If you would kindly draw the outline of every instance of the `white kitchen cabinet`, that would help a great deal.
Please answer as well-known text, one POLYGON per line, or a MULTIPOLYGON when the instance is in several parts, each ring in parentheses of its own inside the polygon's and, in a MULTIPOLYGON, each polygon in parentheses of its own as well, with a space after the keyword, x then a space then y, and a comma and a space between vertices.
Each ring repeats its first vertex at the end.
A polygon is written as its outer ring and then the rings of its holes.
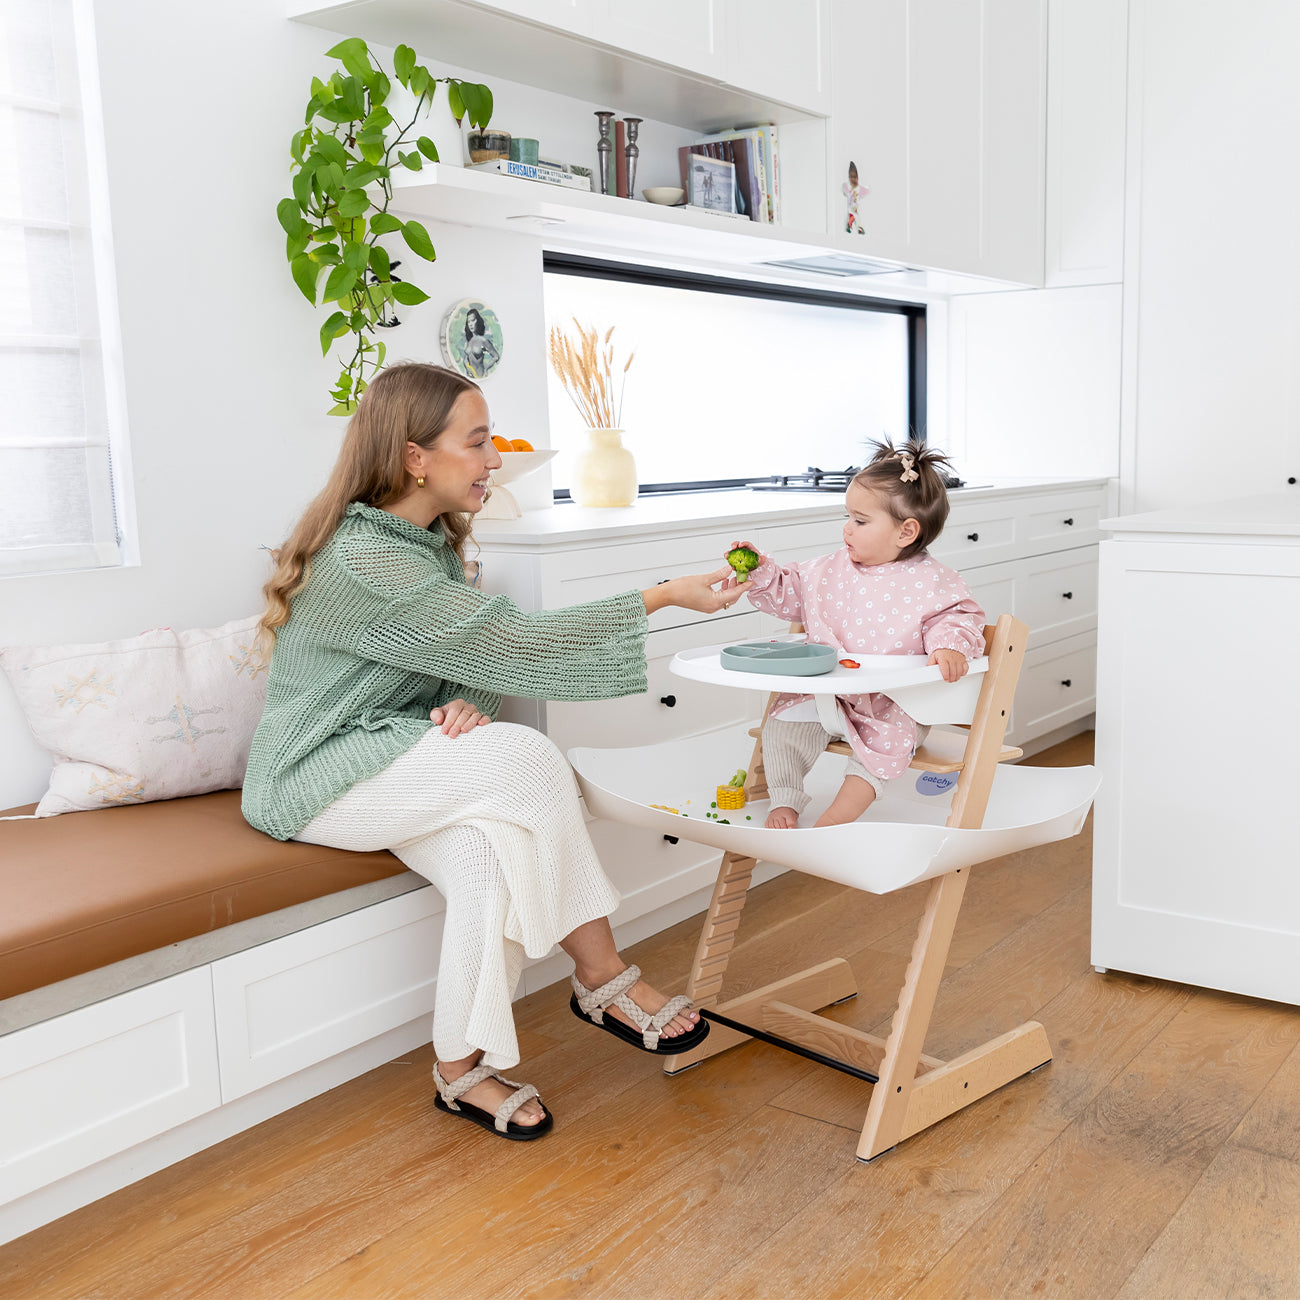
POLYGON ((1127 34, 1127 0, 838 0, 833 12, 832 100, 827 167, 832 230, 843 230, 847 204, 841 192, 851 160, 870 194, 860 202, 864 247, 875 256, 1034 285, 1116 284, 1122 273, 1127 34))
POLYGON ((0 1206, 7 1203, 156 1136, 220 1105, 210 979, 206 968, 189 971, 0 1037, 0 1175, 0 1206))
POLYGON ((727 65, 726 80, 740 89, 752 91, 814 113, 828 115, 831 108, 831 0, 730 0, 726 19, 727 65))
POLYGON ((467 0, 472 7, 488 9, 519 19, 585 37, 593 37, 595 25, 595 0, 467 0))
POLYGON ((724 0, 659 0, 651 6, 640 0, 594 0, 595 14, 593 33, 595 39, 633 55, 721 81, 729 81, 724 33, 724 0))
MULTIPOLYGON (((859 204, 864 250, 881 257, 1029 284, 1043 283, 1043 187, 1046 121, 1047 0, 839 0, 834 10, 830 152, 831 203, 844 210, 841 189, 853 161, 860 183, 871 191, 859 204)), ((842 217, 831 229, 844 229, 842 217)))
POLYGON ((1092 958, 1095 965, 1300 1005, 1300 873, 1295 870, 1300 818, 1289 766, 1278 758, 1300 728, 1300 698, 1289 673, 1293 648, 1300 639, 1300 495, 1292 493, 1154 512, 1109 521, 1116 537, 1102 543, 1097 702, 1097 764, 1105 776, 1095 804, 1092 958))

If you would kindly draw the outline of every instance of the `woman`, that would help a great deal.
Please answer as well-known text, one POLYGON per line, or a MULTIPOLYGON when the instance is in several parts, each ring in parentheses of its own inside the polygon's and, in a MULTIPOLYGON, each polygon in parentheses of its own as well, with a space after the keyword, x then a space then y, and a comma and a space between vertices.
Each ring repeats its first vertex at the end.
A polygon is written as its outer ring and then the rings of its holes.
POLYGON ((500 457, 492 443, 487 405, 475 383, 441 367, 406 362, 381 372, 367 389, 350 424, 331 477, 278 553, 262 624, 275 639, 265 711, 253 741, 242 800, 247 821, 270 835, 354 850, 387 849, 434 884, 447 900, 433 1032, 438 1107, 517 1141, 549 1131, 553 1120, 531 1085, 520 1086, 497 1073, 520 1060, 510 1004, 525 956, 542 957, 557 943, 575 960, 573 1012, 644 1049, 665 1054, 687 1051, 709 1032, 686 998, 666 999, 619 959, 607 918, 619 901, 586 835, 571 772, 552 742, 529 728, 491 721, 504 694, 554 699, 599 699, 645 691, 647 615, 669 604, 711 614, 742 595, 729 568, 554 611, 524 613, 508 599, 475 591, 464 579, 464 545, 500 457))

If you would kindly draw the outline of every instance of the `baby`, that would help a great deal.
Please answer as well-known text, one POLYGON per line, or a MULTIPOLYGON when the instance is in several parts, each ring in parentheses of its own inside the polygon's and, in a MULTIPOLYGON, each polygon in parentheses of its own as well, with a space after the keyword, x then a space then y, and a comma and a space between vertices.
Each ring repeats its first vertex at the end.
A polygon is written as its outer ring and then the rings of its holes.
MULTIPOLYGON (((950 683, 966 674, 970 660, 984 654, 984 613, 958 573, 931 558, 925 549, 939 536, 950 507, 938 469, 948 458, 914 440, 897 449, 885 441, 847 488, 843 548, 829 555, 783 567, 764 555, 745 586, 754 607, 806 627, 808 641, 833 645, 845 654, 925 654, 950 683)), ((882 694, 836 696, 852 754, 842 786, 816 827, 856 821, 883 790, 883 782, 904 774, 918 742, 918 725, 898 705, 882 694)), ((793 828, 809 800, 803 782, 830 737, 818 720, 811 695, 782 694, 775 700, 761 734, 771 807, 767 828, 793 828)))

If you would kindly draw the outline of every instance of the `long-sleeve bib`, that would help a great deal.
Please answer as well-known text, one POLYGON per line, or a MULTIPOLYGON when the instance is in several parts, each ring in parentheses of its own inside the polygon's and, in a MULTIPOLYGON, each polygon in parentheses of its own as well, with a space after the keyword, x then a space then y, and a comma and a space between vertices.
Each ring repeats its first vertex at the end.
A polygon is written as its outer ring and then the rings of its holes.
MULTIPOLYGON (((748 598, 756 608, 805 627, 809 641, 832 645, 847 655, 928 654, 946 647, 973 659, 984 653, 983 630, 986 617, 959 574, 923 552, 908 559, 875 566, 858 565, 843 547, 830 555, 782 567, 769 559, 749 575, 748 598)), ((837 697, 849 744, 867 770, 887 781, 905 772, 915 747, 918 726, 895 702, 878 693, 837 697)), ((781 694, 773 705, 772 716, 782 715, 813 698, 806 694, 781 694)))

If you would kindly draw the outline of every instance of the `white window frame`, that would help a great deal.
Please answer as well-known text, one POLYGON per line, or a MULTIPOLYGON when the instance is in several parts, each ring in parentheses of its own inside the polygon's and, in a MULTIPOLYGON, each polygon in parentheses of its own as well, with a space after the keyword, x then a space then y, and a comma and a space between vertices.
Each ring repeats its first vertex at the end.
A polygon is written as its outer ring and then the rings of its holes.
POLYGON ((79 357, 85 416, 85 436, 58 440, 26 440, 0 427, 0 446, 22 448, 88 448, 92 540, 25 547, 0 546, 0 578, 137 564, 122 350, 114 260, 104 129, 92 0, 48 0, 56 31, 55 48, 66 96, 55 102, 4 93, 3 102, 57 113, 60 122, 68 189, 69 220, 64 223, 0 215, 0 222, 25 228, 68 229, 72 235, 74 280, 78 301, 76 335, 0 335, 0 348, 22 352, 53 350, 75 353, 79 357))

